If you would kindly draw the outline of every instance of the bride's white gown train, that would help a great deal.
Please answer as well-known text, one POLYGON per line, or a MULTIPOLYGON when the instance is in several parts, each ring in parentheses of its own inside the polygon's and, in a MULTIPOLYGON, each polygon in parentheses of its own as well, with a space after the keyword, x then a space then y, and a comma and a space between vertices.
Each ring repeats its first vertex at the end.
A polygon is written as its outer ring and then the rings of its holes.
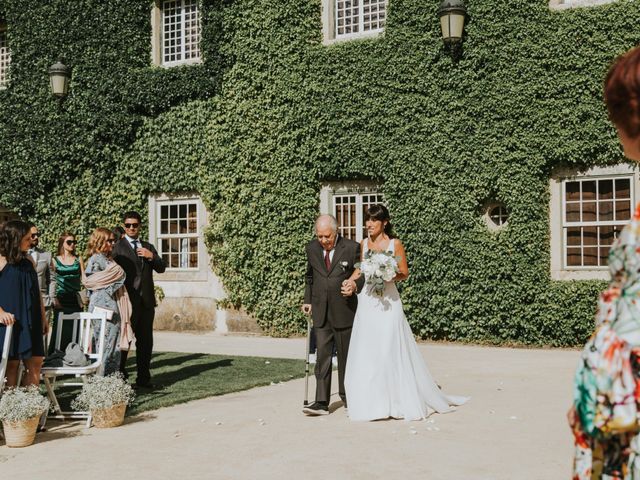
MULTIPOLYGON (((461 405, 467 401, 468 397, 446 395, 437 387, 418 348, 405 316, 399 294, 394 282, 386 282, 383 296, 376 295, 366 285, 358 296, 358 304, 351 337, 346 365, 345 386, 349 416, 351 420, 366 421, 391 417, 417 420, 425 418, 433 412, 444 413, 453 410, 452 406, 461 405)), ((391 240, 387 251, 394 252, 394 240, 391 240)), ((366 239, 363 250, 367 250, 366 239)))

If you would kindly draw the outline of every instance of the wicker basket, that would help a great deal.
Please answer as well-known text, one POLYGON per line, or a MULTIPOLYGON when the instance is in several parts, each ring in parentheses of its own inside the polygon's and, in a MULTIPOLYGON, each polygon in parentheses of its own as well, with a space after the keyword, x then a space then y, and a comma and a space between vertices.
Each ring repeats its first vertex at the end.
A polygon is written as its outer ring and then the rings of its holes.
POLYGON ((126 407, 126 403, 122 403, 109 408, 93 410, 91 412, 93 423, 94 426, 98 428, 109 428, 119 426, 124 422, 124 419, 126 407))
POLYGON ((3 428, 6 444, 9 447, 25 447, 33 444, 35 437, 38 424, 40 419, 40 414, 24 421, 14 422, 3 421, 3 428))

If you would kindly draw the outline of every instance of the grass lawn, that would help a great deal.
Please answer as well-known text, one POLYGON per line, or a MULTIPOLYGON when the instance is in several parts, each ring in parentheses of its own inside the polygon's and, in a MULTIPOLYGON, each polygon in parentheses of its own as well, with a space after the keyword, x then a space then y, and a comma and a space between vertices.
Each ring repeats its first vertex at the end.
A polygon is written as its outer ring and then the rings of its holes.
MULTIPOLYGON (((163 388, 151 391, 139 390, 133 405, 128 409, 128 416, 139 413, 207 397, 220 395, 298 378, 304 377, 304 360, 299 360, 187 353, 159 352, 153 354, 151 365, 152 382, 163 388)), ((61 387, 56 390, 62 409, 67 409, 70 402, 79 392, 79 387, 61 387)), ((127 360, 127 368, 130 383, 136 381, 135 354, 127 360)))

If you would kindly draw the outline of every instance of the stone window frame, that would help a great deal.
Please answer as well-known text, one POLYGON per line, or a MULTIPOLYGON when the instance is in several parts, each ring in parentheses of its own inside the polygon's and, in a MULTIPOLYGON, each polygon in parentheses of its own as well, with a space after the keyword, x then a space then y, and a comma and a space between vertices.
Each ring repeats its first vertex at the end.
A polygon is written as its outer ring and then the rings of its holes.
POLYGON ((156 248, 160 255, 162 249, 160 231, 160 206, 173 203, 176 204, 187 202, 193 202, 197 204, 198 238, 198 268, 173 268, 167 267, 166 272, 158 276, 159 279, 165 281, 207 281, 209 266, 209 259, 204 239, 204 232, 208 224, 208 213, 201 198, 197 193, 191 192, 184 193, 157 193, 149 195, 148 200, 149 228, 149 240, 156 248))
POLYGON ((193 0, 196 5, 198 18, 198 31, 197 46, 198 54, 197 58, 184 59, 166 62, 164 61, 163 34, 163 26, 164 4, 173 1, 179 1, 184 9, 184 2, 192 0, 154 0, 151 15, 152 37, 152 65, 159 66, 165 68, 170 68, 182 65, 190 65, 202 63, 202 53, 200 49, 200 44, 202 37, 202 6, 200 0, 193 0))
POLYGON ((505 203, 497 200, 492 200, 484 204, 482 218, 489 230, 498 232, 508 226, 510 213, 508 208, 505 203), (502 211, 499 215, 499 223, 496 223, 492 217, 492 212, 495 208, 498 208, 502 211))
POLYGON ((550 230, 550 272, 552 280, 609 280, 610 275, 607 266, 593 267, 566 267, 565 262, 565 250, 564 213, 565 209, 563 187, 565 181, 590 179, 601 180, 612 178, 630 178, 631 214, 633 214, 640 190, 640 177, 638 167, 624 163, 613 166, 603 167, 594 167, 586 171, 581 172, 576 169, 558 169, 554 171, 550 180, 550 199, 549 208, 550 230))
POLYGON ((552 10, 564 10, 576 8, 582 8, 598 6, 611 3, 618 1, 619 0, 549 0, 549 8, 552 10))
POLYGON ((9 68, 11 61, 11 52, 8 43, 8 33, 7 22, 0 18, 0 90, 7 88, 9 80, 9 68))
MULTIPOLYGON (((339 42, 349 41, 358 39, 375 38, 383 35, 385 29, 389 4, 389 0, 385 0, 385 14, 384 19, 385 25, 379 28, 365 32, 361 32, 341 35, 337 33, 336 18, 337 2, 342 0, 322 0, 322 8, 321 12, 323 40, 324 45, 330 45, 339 42)), ((362 22, 364 13, 360 5, 360 18, 362 22)), ((356 0, 361 2, 363 0, 356 0)))
POLYGON ((332 182, 323 184, 320 191, 320 214, 332 214, 337 217, 339 225, 338 232, 343 236, 359 242, 365 237, 364 207, 376 203, 385 203, 380 184, 368 181, 347 181, 345 182, 332 182), (355 217, 354 225, 345 226, 337 212, 337 205, 347 205, 353 204, 345 197, 354 197, 355 217), (351 230, 355 228, 355 236, 346 233, 347 228, 351 230), (346 204, 337 201, 347 200, 346 204), (371 201, 373 197, 376 201, 371 201))

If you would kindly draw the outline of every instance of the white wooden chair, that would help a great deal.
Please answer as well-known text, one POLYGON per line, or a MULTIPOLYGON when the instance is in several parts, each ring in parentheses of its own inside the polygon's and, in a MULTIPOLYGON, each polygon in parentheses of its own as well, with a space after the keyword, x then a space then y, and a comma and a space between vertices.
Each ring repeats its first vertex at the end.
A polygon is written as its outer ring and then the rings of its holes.
POLYGON ((78 343, 90 362, 88 365, 79 367, 64 366, 58 367, 42 367, 41 373, 48 395, 54 410, 48 418, 65 419, 87 419, 87 428, 91 426, 91 412, 62 411, 55 393, 56 385, 75 386, 82 386, 87 380, 89 376, 97 374, 101 370, 106 330, 106 317, 104 313, 98 314, 81 312, 69 314, 59 314, 57 328, 53 340, 56 349, 60 350, 62 338, 63 326, 66 322, 73 321, 72 342, 78 343), (97 344, 92 345, 92 341, 94 328, 93 321, 99 321, 97 344), (56 379, 61 376, 72 376, 72 379, 59 382, 56 379))
POLYGON ((12 335, 13 325, 5 326, 5 335, 2 349, 2 353, 0 359, 0 398, 3 392, 6 380, 6 372, 8 361, 10 346, 11 339, 12 335))

